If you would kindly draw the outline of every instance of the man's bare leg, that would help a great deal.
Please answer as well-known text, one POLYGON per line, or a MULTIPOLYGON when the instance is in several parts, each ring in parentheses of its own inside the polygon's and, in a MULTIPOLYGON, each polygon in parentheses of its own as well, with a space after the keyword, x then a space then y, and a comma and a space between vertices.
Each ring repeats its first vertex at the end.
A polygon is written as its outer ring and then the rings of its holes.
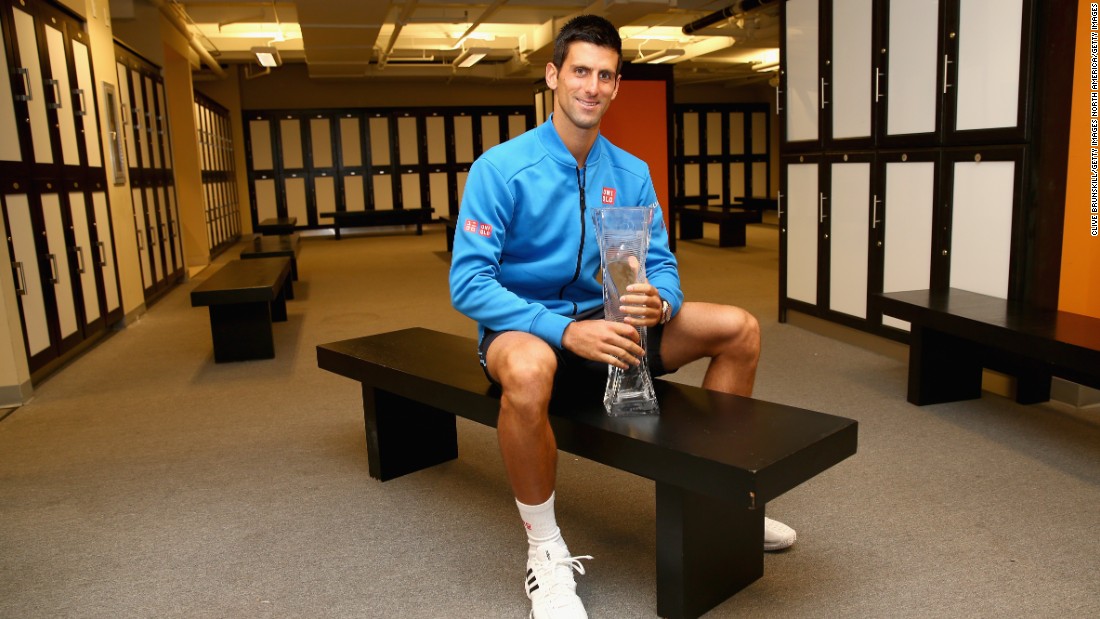
POLYGON ((755 317, 738 307, 699 302, 686 302, 673 320, 666 325, 662 342, 661 357, 667 369, 672 370, 706 356, 711 359, 702 384, 703 388, 751 397, 760 353, 760 334, 759 325, 755 317))

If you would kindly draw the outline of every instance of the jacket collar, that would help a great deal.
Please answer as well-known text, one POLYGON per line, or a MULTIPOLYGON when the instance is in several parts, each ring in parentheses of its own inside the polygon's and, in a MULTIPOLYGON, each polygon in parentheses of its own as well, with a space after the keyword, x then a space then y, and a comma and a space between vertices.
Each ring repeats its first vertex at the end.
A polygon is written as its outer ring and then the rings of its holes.
MULTIPOLYGON (((576 169, 576 160, 560 138, 552 122, 553 112, 548 119, 535 129, 540 142, 553 159, 566 166, 576 169)), ((585 164, 586 168, 596 164, 602 155, 603 145, 602 134, 595 141, 589 153, 585 164)))

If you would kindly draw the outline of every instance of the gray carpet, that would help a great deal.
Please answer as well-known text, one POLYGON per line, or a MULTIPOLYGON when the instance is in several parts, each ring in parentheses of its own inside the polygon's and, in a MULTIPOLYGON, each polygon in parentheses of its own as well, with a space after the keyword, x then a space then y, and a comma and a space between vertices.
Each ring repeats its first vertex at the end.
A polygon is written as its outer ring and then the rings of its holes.
MULTIPOLYGON (((275 325, 276 360, 214 365, 206 310, 189 306, 189 291, 213 269, 174 289, 131 326, 113 334, 37 387, 33 400, 0 421, 0 617, 525 617, 529 607, 521 585, 526 541, 504 477, 493 430, 460 420, 460 459, 383 485, 367 477, 359 385, 316 368, 316 344, 414 325, 473 336, 474 325, 449 307, 443 230, 429 228, 423 237, 395 231, 363 231, 337 242, 326 236, 303 238, 297 299, 289 303, 289 322, 275 325)), ((757 314, 763 325, 764 350, 755 396, 854 418, 860 422, 860 453, 768 505, 768 513, 798 529, 799 543, 789 552, 767 556, 764 577, 707 615, 711 617, 1100 617, 1100 412, 1049 405, 1023 406, 990 393, 976 401, 919 408, 905 403, 906 364, 896 348, 858 346, 805 324, 776 322, 776 229, 750 225, 748 248, 720 249, 711 241, 681 243, 679 254, 688 298, 740 304, 757 314)), ((558 489, 559 522, 573 551, 595 556, 579 588, 593 619, 655 616, 654 500, 651 482, 563 454, 558 489)), ((695 363, 674 378, 697 385, 703 367, 695 363)))

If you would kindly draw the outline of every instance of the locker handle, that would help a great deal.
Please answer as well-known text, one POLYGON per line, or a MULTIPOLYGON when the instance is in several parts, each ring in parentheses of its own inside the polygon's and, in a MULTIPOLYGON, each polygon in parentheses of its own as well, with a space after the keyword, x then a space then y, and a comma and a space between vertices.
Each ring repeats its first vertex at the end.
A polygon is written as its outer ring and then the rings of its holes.
POLYGON ((877 210, 878 204, 882 201, 876 196, 878 195, 873 195, 873 201, 872 224, 872 229, 877 228, 877 224, 879 221, 877 218, 877 210))
POLYGON ((882 75, 882 71, 876 67, 875 76, 875 102, 879 102, 882 96, 880 88, 880 79, 882 75))
POLYGON ((778 217, 782 217, 783 213, 782 204, 782 199, 783 195, 782 192, 777 192, 777 211, 778 217))
POLYGON ((83 253, 83 248, 80 246, 75 246, 74 248, 77 256, 78 268, 79 273, 84 274, 85 272, 85 263, 83 253))
POLYGON ((137 237, 137 242, 139 251, 144 251, 145 249, 143 245, 142 239, 142 235, 143 236, 141 231, 137 231, 136 235, 137 237))
POLYGON ((824 78, 820 78, 820 90, 821 102, 820 106, 822 110, 824 110, 828 102, 826 101, 825 96, 825 88, 827 83, 824 78))
POLYGON ((17 279, 18 283, 16 291, 17 295, 24 295, 28 294, 24 269, 23 265, 21 261, 17 261, 13 263, 13 267, 17 270, 17 279))
POLYGON ((943 94, 947 94, 947 89, 952 85, 948 83, 948 65, 954 62, 949 60, 949 57, 946 53, 944 56, 943 79, 943 94))
POLYGON ((73 113, 79 116, 87 116, 87 108, 86 104, 85 93, 83 89, 79 88, 74 88, 72 91, 74 95, 79 97, 80 101, 80 108, 73 113))
POLYGON ((59 80, 53 79, 48 79, 43 81, 48 88, 53 91, 54 101, 47 103, 47 108, 52 109, 60 109, 63 107, 61 94, 59 88, 59 80))
POLYGON ((781 92, 781 88, 777 84, 776 89, 776 113, 779 114, 782 110, 780 103, 781 92))
POLYGON ((99 257, 98 262, 98 266, 105 267, 107 266, 106 257, 106 251, 105 244, 102 240, 97 243, 99 257))
POLYGON ((32 91, 30 86, 29 69, 25 67, 18 67, 14 69, 15 73, 21 76, 24 88, 24 94, 15 95, 15 99, 21 101, 31 101, 33 98, 32 91))
POLYGON ((51 283, 55 284, 59 284, 58 266, 57 265, 56 255, 51 253, 47 256, 49 256, 51 271, 51 283))
POLYGON ((827 198, 825 197, 823 193, 819 193, 819 223, 823 223, 825 217, 824 210, 824 202, 827 198))

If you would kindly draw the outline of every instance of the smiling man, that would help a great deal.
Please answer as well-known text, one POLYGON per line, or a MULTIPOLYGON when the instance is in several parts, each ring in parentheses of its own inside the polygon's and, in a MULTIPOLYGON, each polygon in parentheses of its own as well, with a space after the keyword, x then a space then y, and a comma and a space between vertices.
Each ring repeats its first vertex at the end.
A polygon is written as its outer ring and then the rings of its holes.
MULTIPOLYGON (((621 301, 629 315, 625 324, 603 319, 603 287, 597 278, 601 264, 589 206, 632 206, 657 204, 647 164, 601 137, 599 124, 618 92, 622 62, 621 39, 616 29, 602 17, 583 15, 568 21, 557 37, 552 61, 546 67, 546 83, 554 93, 554 111, 548 122, 486 152, 470 167, 454 242, 450 281, 453 307, 478 322, 480 360, 488 378, 501 389, 498 438, 506 472, 527 533, 529 545, 525 585, 533 619, 571 619, 588 617, 575 589, 574 571, 585 574, 580 560, 592 557, 571 555, 558 527, 554 511, 557 449, 547 412, 555 386, 606 380, 608 364, 626 368, 646 356, 652 376, 671 372, 694 360, 710 357, 703 388, 751 396, 760 349, 757 319, 741 308, 683 300, 677 268, 660 211, 654 217, 645 269, 648 282, 630 286, 621 301), (647 342, 639 342, 638 326, 647 326, 647 342)), ((795 532, 782 524, 765 518, 765 550, 778 550, 794 544, 795 532)))

